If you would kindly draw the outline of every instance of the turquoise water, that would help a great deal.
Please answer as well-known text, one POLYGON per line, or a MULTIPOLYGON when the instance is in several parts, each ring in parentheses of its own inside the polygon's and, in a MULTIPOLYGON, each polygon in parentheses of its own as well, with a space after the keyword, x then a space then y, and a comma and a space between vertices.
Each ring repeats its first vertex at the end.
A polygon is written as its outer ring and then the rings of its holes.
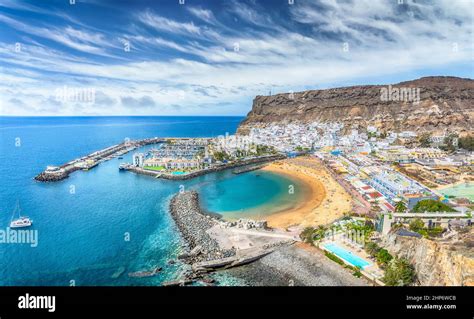
POLYGON ((176 172, 172 172, 172 175, 182 175, 187 174, 185 172, 177 171, 176 172))
MULTIPOLYGON (((11 244, 0 244, 0 285, 69 285, 73 282, 78 285, 158 285, 164 281, 177 278, 182 269, 180 264, 168 265, 168 260, 176 257, 179 252, 181 239, 168 212, 169 199, 183 186, 187 189, 194 189, 201 193, 204 203, 211 209, 222 208, 237 210, 263 204, 267 200, 273 200, 280 191, 278 177, 264 174, 253 181, 254 174, 235 175, 228 171, 210 174, 187 181, 168 181, 126 172, 119 172, 118 165, 122 162, 131 161, 131 154, 124 155, 124 159, 112 159, 86 172, 82 171, 72 173, 68 179, 55 183, 42 183, 34 181, 33 177, 48 165, 57 165, 122 141, 126 138, 136 139, 156 136, 197 137, 234 133, 242 118, 236 117, 104 117, 28 118, 0 117, 0 225, 1 230, 8 226, 16 201, 20 201, 22 212, 34 220, 33 229, 38 231, 38 246, 11 244), (130 278, 127 274, 134 271, 147 270, 157 266, 165 268, 159 276, 148 278, 130 278), (215 192, 225 192, 224 196, 230 202, 220 201, 216 207, 211 197, 215 192), (231 189, 237 197, 228 196, 231 189)), ((223 278, 221 284, 235 284, 236 280, 223 278)))
POLYGON ((301 184, 296 181, 274 173, 263 171, 254 171, 236 175, 232 178, 218 180, 214 183, 207 184, 201 188, 203 207, 209 211, 216 212, 229 219, 248 218, 263 218, 267 215, 283 210, 294 207, 299 203, 307 190, 301 184))
POLYGON ((472 201, 474 201, 474 183, 464 183, 452 187, 440 190, 441 193, 446 196, 455 196, 461 198, 467 198, 472 201))
POLYGON ((372 264, 354 254, 353 254, 349 251, 333 243, 328 243, 330 244, 325 244, 324 247, 325 248, 340 258, 344 259, 346 261, 356 267, 363 269, 372 264))

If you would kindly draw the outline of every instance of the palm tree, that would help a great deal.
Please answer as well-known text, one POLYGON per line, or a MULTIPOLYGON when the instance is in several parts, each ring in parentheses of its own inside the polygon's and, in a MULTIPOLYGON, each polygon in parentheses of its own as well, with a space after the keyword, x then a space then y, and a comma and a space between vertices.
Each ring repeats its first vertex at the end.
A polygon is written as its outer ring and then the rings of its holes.
POLYGON ((403 201, 400 201, 396 203, 395 207, 395 211, 401 213, 406 211, 407 210, 407 206, 406 205, 403 201))

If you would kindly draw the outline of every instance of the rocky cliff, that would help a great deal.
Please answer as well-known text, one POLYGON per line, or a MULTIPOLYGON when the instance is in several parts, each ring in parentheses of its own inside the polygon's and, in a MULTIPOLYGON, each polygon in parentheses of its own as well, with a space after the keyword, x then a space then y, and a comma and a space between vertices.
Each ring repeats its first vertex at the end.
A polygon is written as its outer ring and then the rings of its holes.
POLYGON ((408 259, 410 263, 414 265, 420 286, 474 286, 474 232, 472 229, 471 232, 460 236, 455 239, 446 242, 430 240, 423 238, 419 239, 412 237, 405 237, 393 234, 390 235, 384 240, 383 245, 390 253, 399 257, 408 259))
POLYGON ((415 80, 391 85, 378 85, 356 86, 322 90, 313 90, 295 93, 280 94, 269 96, 258 96, 254 99, 252 109, 237 131, 241 134, 247 134, 250 128, 264 126, 269 123, 312 122, 336 122, 343 123, 347 133, 351 128, 365 129, 369 125, 375 126, 382 130, 393 131, 402 131, 406 130, 438 132, 455 131, 462 134, 471 131, 474 124, 474 80, 452 77, 426 77, 415 80))

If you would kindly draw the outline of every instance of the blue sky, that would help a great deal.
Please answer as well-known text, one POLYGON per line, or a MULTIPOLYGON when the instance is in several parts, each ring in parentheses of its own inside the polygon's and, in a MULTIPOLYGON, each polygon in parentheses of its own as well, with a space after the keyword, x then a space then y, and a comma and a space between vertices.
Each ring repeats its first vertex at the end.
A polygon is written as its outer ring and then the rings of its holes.
POLYGON ((388 84, 430 75, 447 75, 474 78, 473 14, 474 0, 404 0, 402 5, 397 0, 295 0, 291 5, 288 0, 207 1, 187 0, 181 5, 178 0, 134 1, 77 0, 72 5, 68 0, 46 1, 0 0, 0 115, 243 115, 249 112, 254 95, 363 84, 388 84), (58 98, 58 93, 67 92, 93 92, 93 100, 81 97, 69 99, 58 98))

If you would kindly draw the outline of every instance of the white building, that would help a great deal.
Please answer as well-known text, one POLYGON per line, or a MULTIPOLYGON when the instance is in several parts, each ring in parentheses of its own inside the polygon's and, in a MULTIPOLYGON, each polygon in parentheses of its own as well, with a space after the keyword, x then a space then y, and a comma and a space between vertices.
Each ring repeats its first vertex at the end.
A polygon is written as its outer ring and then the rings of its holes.
POLYGON ((143 153, 134 153, 132 158, 132 162, 133 166, 139 167, 143 167, 145 157, 143 153))

